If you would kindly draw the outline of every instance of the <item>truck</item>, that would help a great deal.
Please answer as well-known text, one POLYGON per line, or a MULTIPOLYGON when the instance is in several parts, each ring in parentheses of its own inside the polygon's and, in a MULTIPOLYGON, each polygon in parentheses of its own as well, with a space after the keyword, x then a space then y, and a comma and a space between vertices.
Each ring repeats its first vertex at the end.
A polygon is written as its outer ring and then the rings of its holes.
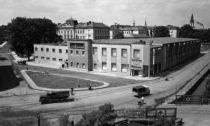
POLYGON ((150 95, 150 90, 148 86, 144 85, 139 85, 141 86, 137 86, 133 87, 132 91, 136 94, 134 96, 139 98, 140 97, 150 95))
POLYGON ((58 102, 63 102, 68 100, 70 93, 69 95, 69 91, 58 91, 54 92, 48 92, 47 94, 43 95, 40 96, 39 101, 41 104, 44 104, 58 102))

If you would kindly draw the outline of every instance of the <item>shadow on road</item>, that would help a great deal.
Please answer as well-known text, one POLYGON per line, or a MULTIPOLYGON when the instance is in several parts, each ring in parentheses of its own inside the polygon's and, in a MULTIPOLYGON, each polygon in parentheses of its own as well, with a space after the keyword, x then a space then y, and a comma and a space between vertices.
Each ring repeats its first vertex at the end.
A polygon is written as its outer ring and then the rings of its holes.
POLYGON ((19 81, 15 75, 13 71, 12 66, 8 65, 6 66, 0 66, 0 91, 4 91, 10 89, 11 89, 18 86, 19 85, 19 81))

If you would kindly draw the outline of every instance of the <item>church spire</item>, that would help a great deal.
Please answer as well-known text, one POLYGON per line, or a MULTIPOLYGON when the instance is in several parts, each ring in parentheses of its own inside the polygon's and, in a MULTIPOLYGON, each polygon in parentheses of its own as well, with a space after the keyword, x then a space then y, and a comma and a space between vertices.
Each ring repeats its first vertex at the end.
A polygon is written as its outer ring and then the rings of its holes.
POLYGON ((145 18, 145 27, 147 27, 147 22, 145 18))
POLYGON ((194 26, 194 18, 193 13, 191 16, 190 24, 193 28, 194 26))

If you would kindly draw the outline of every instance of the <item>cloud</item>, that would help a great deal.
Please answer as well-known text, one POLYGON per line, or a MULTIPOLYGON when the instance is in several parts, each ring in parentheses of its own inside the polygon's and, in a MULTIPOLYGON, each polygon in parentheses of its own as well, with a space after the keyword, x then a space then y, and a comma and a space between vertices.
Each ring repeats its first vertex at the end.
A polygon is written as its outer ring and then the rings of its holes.
POLYGON ((87 21, 92 20, 101 22, 102 21, 107 24, 110 25, 116 22, 123 24, 132 24, 133 20, 136 20, 136 24, 140 25, 144 24, 145 19, 147 19, 148 25, 165 25, 169 24, 182 26, 181 25, 189 22, 189 19, 192 13, 194 13, 196 19, 203 23, 210 28, 209 20, 210 16, 208 13, 210 10, 210 0, 148 0, 0 0, 0 9, 1 7, 0 15, 2 15, 1 19, 0 24, 5 24, 13 18, 18 16, 31 17, 45 17, 50 19, 57 23, 59 22, 63 22, 68 18, 72 17, 84 22, 87 21))

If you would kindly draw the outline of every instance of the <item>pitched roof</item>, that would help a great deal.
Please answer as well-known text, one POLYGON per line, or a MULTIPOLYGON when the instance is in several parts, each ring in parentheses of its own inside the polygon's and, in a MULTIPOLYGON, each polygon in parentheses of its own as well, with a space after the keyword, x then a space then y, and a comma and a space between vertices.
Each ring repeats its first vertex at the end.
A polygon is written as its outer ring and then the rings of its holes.
POLYGON ((89 22, 85 23, 80 23, 75 27, 78 28, 110 28, 108 26, 103 23, 93 22, 89 22))

